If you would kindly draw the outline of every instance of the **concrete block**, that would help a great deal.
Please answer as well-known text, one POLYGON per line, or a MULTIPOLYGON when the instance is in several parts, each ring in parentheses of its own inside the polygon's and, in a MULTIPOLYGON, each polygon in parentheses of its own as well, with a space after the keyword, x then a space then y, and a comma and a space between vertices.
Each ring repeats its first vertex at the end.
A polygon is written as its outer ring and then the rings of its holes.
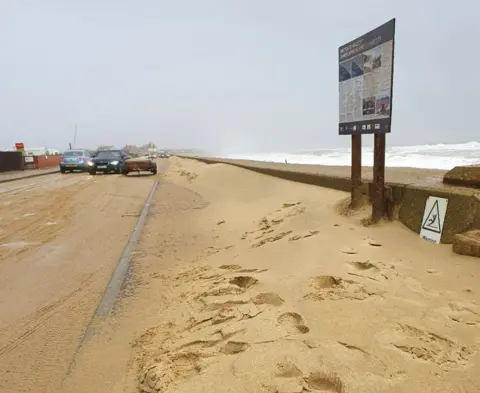
POLYGON ((480 188, 480 165, 472 165, 470 166, 459 166, 455 167, 444 175, 443 180, 444 183, 454 185, 468 187, 476 188, 480 188))
POLYGON ((480 257, 480 230, 472 230, 465 233, 455 235, 452 248, 455 253, 470 256, 480 257))
POLYGON ((478 213, 478 202, 470 191, 462 193, 458 191, 454 192, 448 189, 428 188, 424 188, 416 186, 408 186, 404 188, 403 199, 399 212, 399 218, 407 227, 416 232, 420 233, 426 201, 429 196, 434 196, 448 199, 448 206, 442 233, 441 243, 446 244, 453 244, 453 239, 455 234, 464 232, 474 227, 474 222, 478 213))

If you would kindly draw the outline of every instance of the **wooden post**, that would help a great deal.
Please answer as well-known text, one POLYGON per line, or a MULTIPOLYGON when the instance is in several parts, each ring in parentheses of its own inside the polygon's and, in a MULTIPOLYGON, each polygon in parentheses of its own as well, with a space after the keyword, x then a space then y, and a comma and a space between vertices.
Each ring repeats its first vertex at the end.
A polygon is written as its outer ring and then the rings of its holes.
POLYGON ((385 160, 386 136, 383 132, 378 134, 374 134, 374 163, 373 172, 374 190, 372 210, 372 222, 377 223, 385 215, 385 160))
POLYGON ((355 209, 359 207, 361 202, 362 194, 362 181, 361 177, 362 163, 362 135, 352 135, 351 154, 351 199, 350 208, 355 209))

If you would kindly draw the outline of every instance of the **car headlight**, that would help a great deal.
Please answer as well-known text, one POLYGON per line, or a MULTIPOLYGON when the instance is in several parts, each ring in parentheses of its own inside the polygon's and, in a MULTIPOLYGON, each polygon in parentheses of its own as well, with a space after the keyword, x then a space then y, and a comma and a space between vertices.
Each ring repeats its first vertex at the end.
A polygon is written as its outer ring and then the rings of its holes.
POLYGON ((86 164, 89 166, 93 166, 94 164, 94 163, 90 161, 86 164))
POLYGON ((113 161, 109 164, 114 165, 116 165, 120 162, 118 161, 113 161))

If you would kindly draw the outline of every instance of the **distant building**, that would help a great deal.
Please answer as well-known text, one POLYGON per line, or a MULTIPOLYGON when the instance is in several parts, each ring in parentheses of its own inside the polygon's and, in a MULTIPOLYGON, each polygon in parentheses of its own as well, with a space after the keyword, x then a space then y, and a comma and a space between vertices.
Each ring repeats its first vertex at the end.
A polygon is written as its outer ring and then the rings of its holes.
POLYGON ((58 155, 59 151, 55 149, 47 148, 43 147, 40 147, 36 148, 25 148, 24 150, 24 154, 29 156, 33 156, 52 155, 58 155))

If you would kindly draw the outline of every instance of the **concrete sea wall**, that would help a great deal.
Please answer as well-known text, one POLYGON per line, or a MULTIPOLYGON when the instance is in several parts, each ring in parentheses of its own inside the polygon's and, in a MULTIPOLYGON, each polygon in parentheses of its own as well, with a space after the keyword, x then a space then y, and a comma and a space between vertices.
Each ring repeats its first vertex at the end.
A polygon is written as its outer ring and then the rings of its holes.
MULTIPOLYGON (((413 231, 420 233, 426 201, 429 196, 439 197, 448 199, 448 208, 443 227, 441 242, 447 244, 452 244, 455 235, 473 229, 480 229, 480 191, 467 188, 450 186, 442 183, 442 178, 446 171, 409 168, 387 168, 386 176, 387 202, 387 207, 389 218, 399 220, 413 231)), ((333 167, 310 165, 287 164, 193 156, 178 156, 182 158, 193 159, 209 164, 222 163, 232 165, 282 179, 349 192, 351 188, 349 167, 333 167)), ((371 175, 371 168, 364 168, 362 174, 364 178, 363 193, 366 197, 371 198, 373 189, 371 175)))

